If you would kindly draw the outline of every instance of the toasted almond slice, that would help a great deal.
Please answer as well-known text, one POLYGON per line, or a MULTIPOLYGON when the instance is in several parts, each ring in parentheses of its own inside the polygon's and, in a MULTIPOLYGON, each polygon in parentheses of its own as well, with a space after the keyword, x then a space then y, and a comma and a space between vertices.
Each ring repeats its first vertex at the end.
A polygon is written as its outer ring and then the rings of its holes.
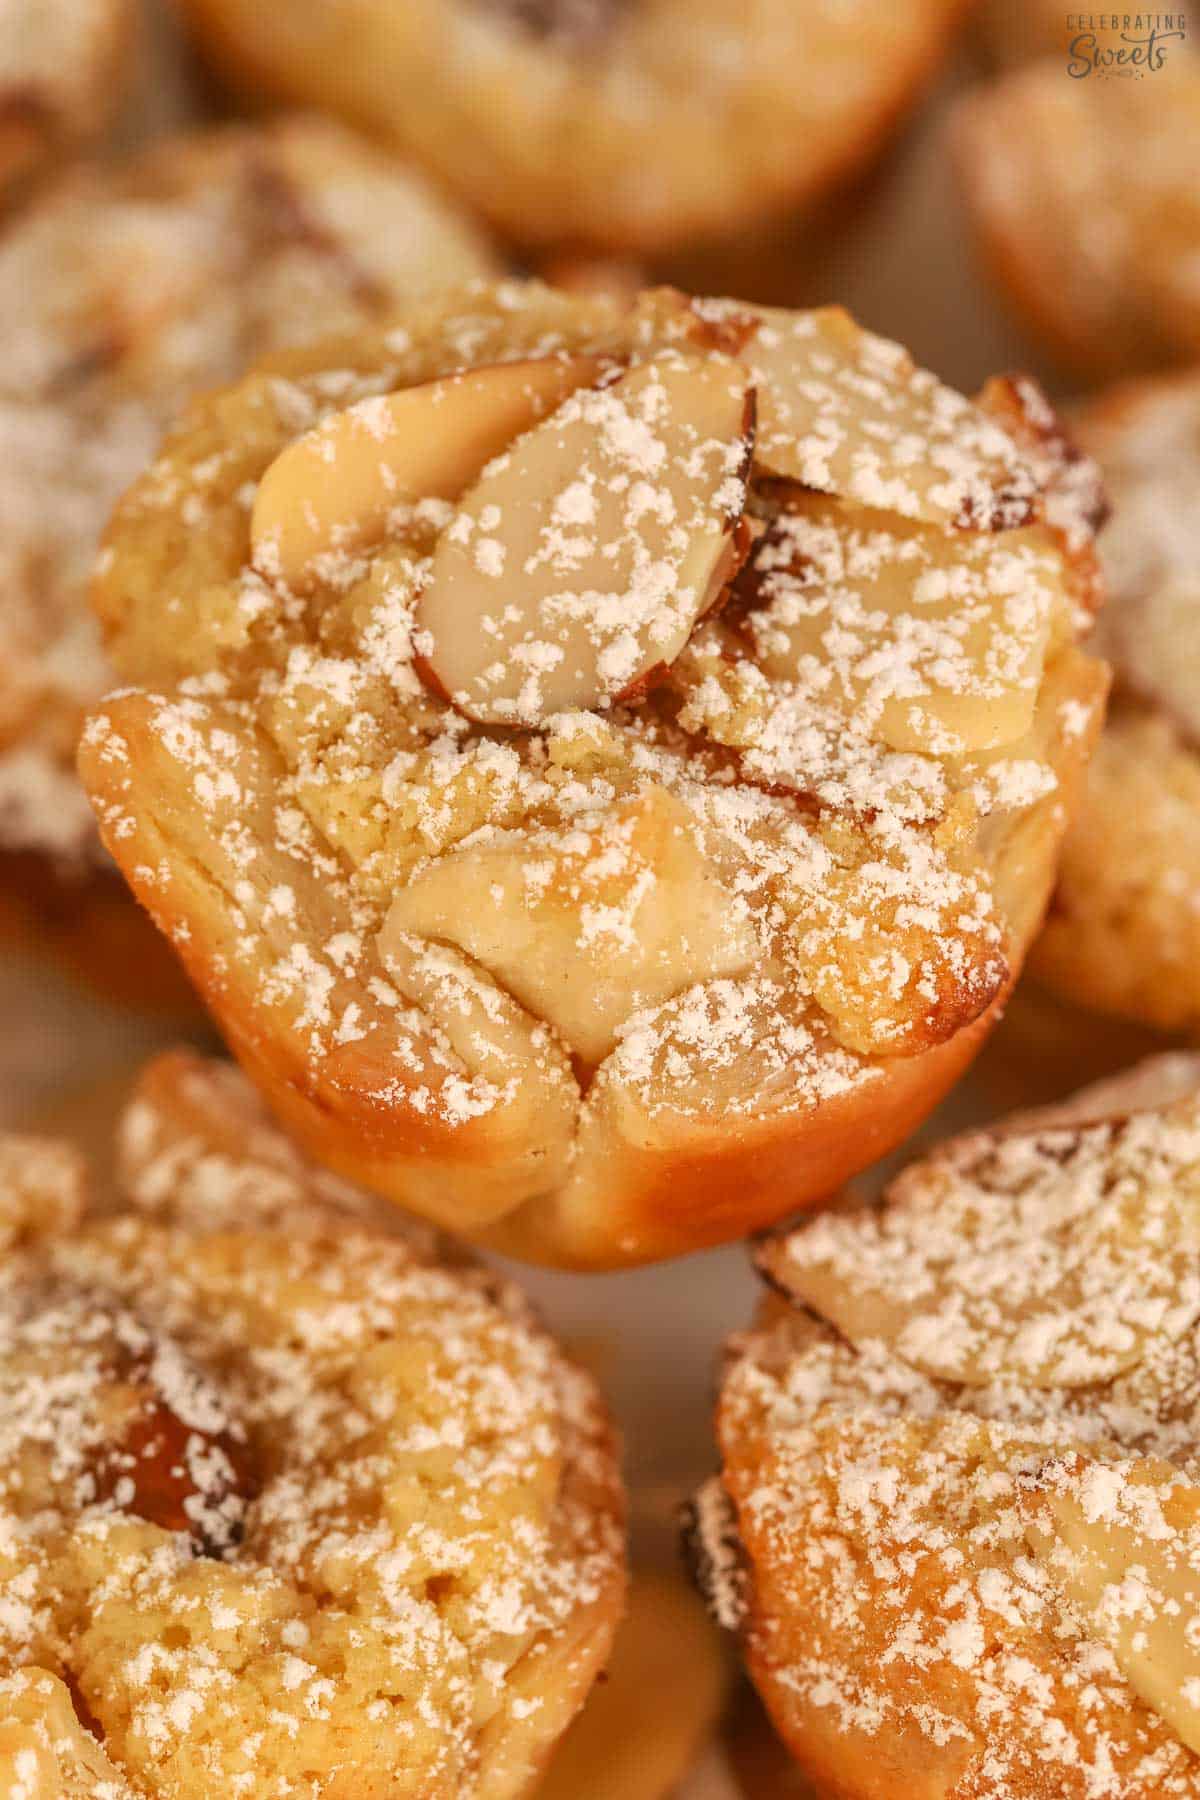
MULTIPOLYGON (((400 943, 431 939, 459 946, 537 1017, 553 1025, 570 1047, 592 1064, 601 1061, 628 1015, 706 979, 746 969, 756 957, 756 938, 742 910, 709 869, 695 821, 680 802, 660 788, 651 788, 569 831, 497 840, 457 851, 435 861, 396 895, 379 938, 381 956, 391 966, 400 943), (478 895, 480 904, 464 908, 463 893, 478 895)), ((437 1009, 448 1031, 455 1029, 444 1009, 437 1009)))
POLYGON ((1108 1465, 1077 1454, 1048 1463, 1021 1492, 1020 1505, 1028 1544, 1092 1632, 1109 1645, 1121 1671, 1138 1696, 1169 1725, 1191 1750, 1200 1755, 1200 1486, 1184 1479, 1172 1465, 1155 1457, 1108 1465))
POLYGON ((890 1204, 875 1213, 832 1215, 765 1243, 759 1254, 762 1271, 775 1285, 820 1314, 851 1342, 882 1341, 900 1358, 935 1378, 977 1386, 1008 1377, 1042 1388, 1073 1388, 1111 1379, 1141 1363, 1151 1340, 1175 1341, 1200 1317, 1200 1111, 1194 1098, 1163 1113, 1141 1113, 1111 1125, 964 1139, 909 1170, 889 1191, 890 1204))
POLYGON ((752 566, 740 579, 757 602, 745 621, 764 671, 778 679, 811 682, 816 673, 825 696, 877 721, 879 733, 894 749, 957 755, 1013 742, 1029 732, 1038 698, 1052 616, 1067 605, 1053 541, 1036 529, 967 537, 795 490, 788 504, 756 547, 752 566))
POLYGON ((251 520, 253 562, 264 573, 300 590, 314 579, 322 556, 359 552, 384 536, 390 515, 399 507, 428 498, 455 500, 493 457, 581 386, 598 378, 604 364, 592 357, 553 357, 482 366, 358 403, 334 415, 290 444, 267 469, 258 487, 251 520))
POLYGON ((726 358, 686 359, 674 354, 641 364, 610 386, 579 391, 484 472, 439 540, 428 584, 418 603, 418 623, 427 637, 426 662, 437 684, 468 717, 497 724, 538 724, 556 712, 604 705, 677 656, 727 571, 727 545, 744 503, 754 404, 744 369, 726 358))
POLYGON ((805 314, 754 308, 761 324, 738 354, 758 388, 760 425, 755 457, 762 467, 824 493, 844 495, 860 504, 955 529, 994 529, 1028 524, 1034 513, 1037 481, 1008 433, 976 406, 916 366, 900 346, 861 329, 842 308, 832 307, 805 314))
POLYGON ((699 1750, 716 1727, 730 1683, 732 1669, 718 1632, 708 1619, 702 1603, 679 1575, 644 1570, 634 1577, 627 1616, 618 1634, 606 1681, 595 1689, 585 1708, 562 1741, 537 1792, 537 1800, 664 1800, 686 1775, 699 1750))

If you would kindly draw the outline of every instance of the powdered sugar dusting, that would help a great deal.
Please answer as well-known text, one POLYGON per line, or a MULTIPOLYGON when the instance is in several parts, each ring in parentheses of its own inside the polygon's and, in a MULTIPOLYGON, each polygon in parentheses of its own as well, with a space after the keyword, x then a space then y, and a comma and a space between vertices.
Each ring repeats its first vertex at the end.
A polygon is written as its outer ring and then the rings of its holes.
POLYGON ((1200 1793, 1190 1753, 1188 1611, 1169 1598, 1191 1581, 1200 1388, 1200 1293, 1195 1286, 1196 1092, 1156 1102, 1147 1073, 1088 1104, 948 1145, 894 1183, 881 1211, 829 1216, 768 1245, 761 1254, 771 1281, 807 1310, 781 1311, 737 1343, 720 1410, 726 1472, 743 1548, 773 1583, 750 1627, 752 1664, 760 1641, 770 1660, 757 1666, 778 1705, 885 1755, 902 1742, 947 1786, 996 1800, 1018 1800, 1034 1775, 1057 1794, 1113 1800, 1200 1793), (1138 1628, 1154 1617, 1154 1657, 1138 1628))
MULTIPOLYGON (((491 1792, 492 1770, 540 1756, 522 1698, 539 1669, 549 1734, 606 1645, 618 1604, 621 1550, 612 1448, 592 1384, 565 1363, 514 1292, 481 1273, 441 1267, 429 1242, 350 1223, 351 1195, 308 1169, 257 1110, 239 1077, 189 1057, 154 1065, 122 1126, 122 1157, 138 1206, 94 1221, 26 1201, 24 1234, 6 1256, 0 1281, 0 1676, 9 1747, 62 1792, 102 1763, 112 1784, 86 1790, 107 1800, 145 1789, 184 1800, 212 1787, 281 1800, 303 1791, 491 1792), (247 1158, 232 1146, 248 1127, 247 1158)), ((50 1148, 12 1139, 0 1154, 3 1211, 62 1184, 50 1148)))

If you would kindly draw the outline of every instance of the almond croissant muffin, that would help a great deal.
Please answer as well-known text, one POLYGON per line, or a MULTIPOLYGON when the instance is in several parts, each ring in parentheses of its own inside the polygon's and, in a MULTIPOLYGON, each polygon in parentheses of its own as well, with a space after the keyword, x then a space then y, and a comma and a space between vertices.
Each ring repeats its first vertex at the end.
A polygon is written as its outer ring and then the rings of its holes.
POLYGON ((267 92, 332 111, 400 146, 514 240, 527 246, 581 246, 642 255, 740 232, 817 196, 867 162, 939 64, 966 0, 724 0, 403 0, 292 0, 281 10, 254 0, 185 0, 183 10, 220 69, 249 97, 267 92))
POLYGON ((412 174, 337 126, 285 119, 258 129, 240 128, 174 140, 120 167, 82 169, 21 218, 0 245, 0 595, 0 925, 10 913, 22 935, 50 939, 55 950, 128 998, 175 998, 186 990, 177 972, 143 929, 99 847, 89 809, 74 777, 74 749, 83 712, 113 681, 84 594, 102 526, 118 495, 151 459, 163 428, 197 389, 231 378, 263 350, 371 319, 426 289, 484 273, 493 265, 483 241, 412 174))
POLYGON ((334 1179, 313 1173, 262 1119, 237 1076, 191 1057, 169 1057, 151 1069, 118 1129, 123 1202, 107 1215, 88 1208, 79 1156, 57 1142, 9 1136, 0 1145, 0 1791, 10 1800, 206 1800, 217 1794, 272 1800, 502 1800, 531 1793, 555 1743, 608 1654, 623 1597, 622 1504, 612 1435, 591 1379, 567 1363, 513 1290, 489 1274, 440 1264, 429 1243, 372 1226, 334 1179))
POLYGON ((1068 1001, 1160 1030, 1194 1036, 1200 1029, 1200 372, 1121 386, 1095 399, 1077 415, 1079 434, 1103 465, 1115 511, 1100 540, 1110 594, 1100 645, 1115 670, 1114 707, 1095 754, 1081 808, 1066 841, 1056 894, 1033 960, 1039 979, 1068 1001))
POLYGON ((1200 1058, 1159 1058, 1064 1104, 943 1145, 898 1178, 881 1207, 825 1216, 761 1246, 759 1264, 775 1292, 755 1329, 733 1342, 717 1411, 724 1477, 703 1490, 696 1508, 704 1575, 723 1619, 740 1631, 752 1676, 792 1752, 830 1800, 1196 1800, 1200 1775, 1200 1058))
POLYGON ((510 284, 430 304, 392 327, 272 361, 237 387, 200 403, 115 514, 95 594, 126 689, 87 724, 80 764, 110 851, 180 954, 240 1059, 313 1155, 444 1226, 521 1255, 588 1267, 633 1262, 727 1240, 818 1197, 907 1133, 969 1060, 1040 918, 1071 796, 1102 703, 1103 671, 1074 646, 1093 598, 1095 483, 1030 385, 995 383, 974 407, 835 309, 791 316, 653 291, 631 305, 510 284))
POLYGON ((101 132, 108 123, 122 94, 134 22, 134 0, 0 0, 0 207, 28 181, 101 132))
POLYGON ((1068 368, 1089 379, 1119 376, 1200 358, 1200 186, 1194 177, 1200 158, 1200 59, 1176 41, 1162 44, 1163 66, 1125 78, 1097 70, 1072 80, 1065 53, 1037 61, 966 97, 956 120, 956 145, 969 209, 987 264, 1024 322, 1068 368))

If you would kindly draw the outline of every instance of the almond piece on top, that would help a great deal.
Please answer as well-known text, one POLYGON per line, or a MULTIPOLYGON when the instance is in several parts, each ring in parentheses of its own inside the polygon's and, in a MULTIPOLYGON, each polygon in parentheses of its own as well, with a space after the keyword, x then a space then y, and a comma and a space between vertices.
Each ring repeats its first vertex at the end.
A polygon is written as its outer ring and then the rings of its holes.
POLYGON ((1130 1686, 1169 1725, 1192 1751, 1200 1755, 1200 1487, 1184 1479, 1173 1465, 1155 1457, 1115 1464, 1098 1463, 1076 1454, 1048 1462, 1020 1493, 1020 1506, 1028 1543, 1088 1625, 1107 1643, 1130 1686))
POLYGON ((469 717, 492 724, 537 724, 555 713, 607 704, 637 685, 658 663, 671 663, 730 572, 729 539, 742 513, 753 430, 753 397, 746 371, 726 357, 691 360, 667 353, 640 365, 606 388, 578 391, 485 471, 438 542, 429 583, 417 605, 428 669, 445 694, 469 717))
POLYGON ((779 680, 802 680, 807 669, 828 669, 831 699, 876 721, 882 739, 896 750, 954 754, 1014 743, 1031 729, 1041 686, 1052 619, 1068 605, 1058 550, 1044 529, 963 535, 797 489, 759 542, 737 585, 753 598, 745 623, 762 669, 779 680))
POLYGON ((1042 1389, 1085 1387, 1139 1366, 1154 1338, 1176 1341, 1200 1316, 1200 1281, 1195 1268, 1200 1235, 1200 1121, 1194 1096, 1161 1113, 998 1137, 983 1133, 957 1141, 905 1171, 888 1189, 888 1206, 873 1215, 833 1214, 766 1242, 758 1254, 766 1278, 834 1326, 850 1343, 885 1343, 904 1362, 927 1375, 973 1387, 1009 1377, 1042 1389))
POLYGON ((752 967, 757 943, 743 903, 711 872, 701 836, 685 805, 661 787, 648 786, 645 791, 565 831, 469 845, 430 863, 395 896, 380 935, 380 956, 407 992, 396 958, 405 956, 407 937, 457 945, 536 1018, 546 1021, 588 1063, 600 1063, 632 1010, 656 1005, 696 984, 752 967), (486 896, 486 905, 463 907, 463 892, 486 896))
POLYGON ((288 446, 267 469, 258 487, 250 523, 254 566, 298 590, 319 576, 320 558, 359 552, 384 537, 389 516, 396 508, 428 498, 456 500, 484 466, 517 436, 553 410, 580 385, 597 379, 604 365, 597 357, 553 357, 496 364, 469 370, 359 402, 329 418, 288 446))
POLYGON ((739 353, 759 391, 760 426, 755 455, 763 468, 815 490, 950 529, 1010 529, 1032 521, 1038 489, 1012 436, 975 404, 916 366, 901 347, 859 327, 843 308, 832 306, 803 314, 756 307, 759 327, 739 353))

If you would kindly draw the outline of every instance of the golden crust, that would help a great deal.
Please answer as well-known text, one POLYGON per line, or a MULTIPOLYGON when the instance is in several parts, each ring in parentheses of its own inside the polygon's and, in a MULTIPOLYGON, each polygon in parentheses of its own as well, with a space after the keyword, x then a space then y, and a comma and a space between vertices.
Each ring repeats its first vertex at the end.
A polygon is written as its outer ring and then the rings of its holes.
POLYGON ((246 1779, 265 1797, 318 1791, 360 1800, 527 1796, 607 1657, 623 1604, 623 1505, 613 1436, 594 1384, 556 1351, 516 1292, 474 1267, 445 1265, 430 1232, 371 1224, 371 1202, 304 1163, 232 1068, 178 1053, 148 1067, 119 1124, 119 1197, 106 1219, 88 1214, 79 1159, 48 1143, 12 1138, 0 1146, 0 1230, 6 1250, 1 1305, 6 1313, 0 1506, 6 1525, 0 1559, 0 1774, 20 1773, 29 1800, 98 1793, 185 1800, 246 1779), (53 1457, 40 1433, 53 1415, 53 1457))
POLYGON ((1138 79, 1069 78, 1061 58, 1047 58, 1001 79, 963 100, 956 119, 955 146, 966 197, 985 261, 1016 312, 1063 366, 1093 381, 1186 362, 1200 356, 1200 312, 1193 272, 1200 241, 1200 215, 1192 175, 1200 150, 1200 62, 1169 45, 1165 66, 1138 79))
MULTIPOLYGON (((1196 1340, 1200 1293, 1191 1273, 1200 1062, 1166 1056, 1068 1101, 943 1146, 896 1181, 881 1211, 841 1214, 768 1241, 759 1256, 776 1290, 754 1330, 732 1342, 718 1409, 725 1491, 709 1498, 709 1543, 725 1543, 710 1588, 739 1630, 751 1675, 788 1747, 821 1791, 845 1800, 1032 1800, 1039 1795, 1154 1800, 1200 1794, 1196 1763, 1173 1727, 1188 1613, 1170 1605, 1173 1638, 1148 1676, 1135 1638, 1123 1635, 1118 1587, 1138 1554, 1132 1546, 1093 1613, 1046 1531, 1047 1508, 1072 1506, 1078 1480, 1091 1480, 1090 1517, 1125 1531, 1124 1503, 1153 1508, 1144 1485, 1164 1480, 1195 1501, 1200 1403, 1196 1340), (1152 1287, 1165 1303, 1145 1311, 1152 1287)), ((1069 1568, 1106 1547, 1084 1531, 1069 1568)))
POLYGON ((625 7, 617 0, 528 6, 506 0, 411 0, 400 10, 379 0, 352 6, 293 0, 285 33, 251 0, 189 0, 186 10, 212 59, 243 93, 269 92, 339 111, 371 131, 399 141, 462 198, 519 243, 647 254, 726 234, 811 200, 867 162, 933 72, 964 9, 962 0, 864 0, 847 8, 796 7, 787 0, 757 6, 752 26, 736 3, 682 0, 656 7, 625 7))
MULTIPOLYGON (((719 1243, 812 1201, 907 1133, 954 1080, 978 1046, 1042 913, 1063 826, 1103 703, 1104 673, 1070 641, 1093 594, 1088 469, 1065 448, 1042 401, 1020 384, 989 391, 977 411, 837 313, 788 316, 652 293, 631 308, 509 285, 410 314, 396 331, 293 356, 202 407, 117 514, 96 598, 121 670, 147 685, 112 699, 88 724, 80 765, 112 854, 181 956, 240 1059, 313 1154, 447 1227, 533 1259, 601 1268, 719 1243), (529 678, 496 726, 474 716, 509 665, 499 655, 453 707, 421 671, 456 648, 473 653, 479 572, 519 555, 534 576, 547 556, 515 547, 525 490, 475 506, 489 520, 477 559, 439 560, 469 517, 446 497, 364 526, 411 456, 455 448, 455 423, 569 376, 577 390, 481 478, 566 481, 576 509, 598 445, 643 443, 638 417, 622 414, 623 370, 705 400, 754 356, 762 343, 745 583, 719 572, 724 613, 704 594, 659 664, 637 641, 570 642, 572 680, 615 657, 614 706, 589 690, 565 713, 529 678), (805 638, 816 599, 849 587, 848 608, 826 640, 805 638), (923 673, 928 620, 909 617, 916 590, 937 607, 935 680, 923 673), (412 624, 438 580, 460 584, 438 623, 412 624), (557 442, 590 408, 602 422, 569 456, 557 442), (759 469, 759 456, 807 475, 803 489, 759 469), (902 462, 887 460, 898 416, 907 421, 902 462), (906 446, 923 430, 931 462, 914 464, 906 446)), ((722 532, 747 478, 740 436, 722 486, 722 532)), ((553 615, 515 645, 513 664, 557 668, 536 639, 553 615)), ((636 516, 676 517, 684 497, 644 500, 636 516)), ((635 616, 587 601, 587 619, 635 616)), ((604 545, 587 579, 610 579, 604 545)))

